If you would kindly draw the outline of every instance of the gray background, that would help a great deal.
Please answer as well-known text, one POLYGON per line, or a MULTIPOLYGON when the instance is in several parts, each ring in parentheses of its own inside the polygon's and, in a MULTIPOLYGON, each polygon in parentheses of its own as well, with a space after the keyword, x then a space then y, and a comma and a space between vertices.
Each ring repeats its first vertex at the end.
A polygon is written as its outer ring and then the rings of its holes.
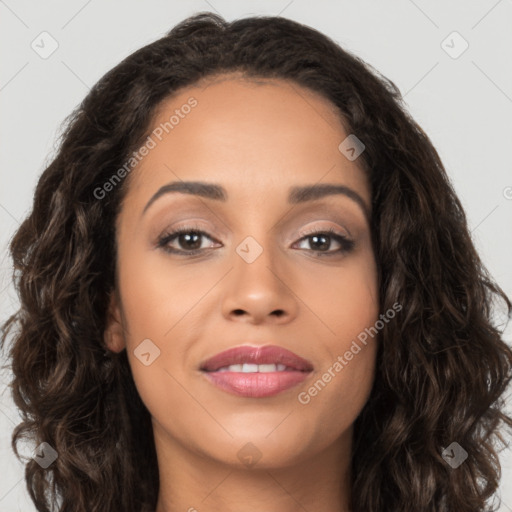
MULTIPOLYGON (((61 123, 103 74, 136 49, 160 37, 178 22, 197 11, 216 11, 229 20, 255 14, 281 15, 317 28, 372 65, 399 87, 413 116, 425 130, 438 150, 467 213, 475 243, 488 269, 508 295, 512 297, 512 152, 512 0, 446 1, 405 0, 372 2, 306 0, 252 1, 199 0, 195 1, 103 1, 97 0, 47 1, 0 0, 0 102, 1 106, 0 137, 2 148, 0 155, 0 321, 15 310, 16 298, 10 280, 10 261, 6 255, 5 246, 20 221, 28 213, 36 180, 54 152, 61 123), (39 36, 46 30, 58 44, 57 50, 45 60, 30 46, 34 40, 40 51, 51 49, 49 36, 39 36), (466 40, 469 46, 460 56, 466 40)), ((20 419, 5 385, 11 377, 5 369, 0 375, 0 512, 34 511, 23 481, 23 467, 9 449, 11 432, 20 419)), ((503 455, 502 504, 499 512, 512 511, 512 453, 510 449, 503 455)), ((512 329, 510 325, 506 333, 510 343, 512 329)))

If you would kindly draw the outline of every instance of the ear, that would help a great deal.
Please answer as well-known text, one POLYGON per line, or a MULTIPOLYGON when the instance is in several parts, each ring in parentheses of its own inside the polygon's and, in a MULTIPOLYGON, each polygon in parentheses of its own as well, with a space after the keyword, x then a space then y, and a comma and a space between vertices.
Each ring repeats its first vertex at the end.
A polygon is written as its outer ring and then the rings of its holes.
POLYGON ((116 292, 113 292, 110 297, 110 301, 107 314, 107 320, 104 335, 104 341, 107 348, 114 352, 120 352, 125 348, 126 344, 123 327, 121 311, 119 303, 119 299, 116 292))

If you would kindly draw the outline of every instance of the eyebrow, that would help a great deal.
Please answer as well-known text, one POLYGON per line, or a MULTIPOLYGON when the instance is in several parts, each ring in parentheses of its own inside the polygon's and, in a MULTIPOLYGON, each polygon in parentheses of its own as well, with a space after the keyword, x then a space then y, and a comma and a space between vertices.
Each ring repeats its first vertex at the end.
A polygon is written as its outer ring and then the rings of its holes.
MULTIPOLYGON (((363 211, 368 220, 370 217, 369 210, 367 205, 361 196, 354 190, 344 185, 332 184, 318 184, 314 185, 300 186, 290 187, 288 198, 288 203, 293 204, 297 204, 315 200, 328 196, 339 194, 349 198, 356 202, 363 211)), ((226 202, 228 198, 227 190, 220 185, 211 183, 192 181, 181 181, 169 183, 161 187, 149 200, 143 210, 143 215, 153 203, 162 196, 175 192, 187 194, 196 195, 208 199, 226 202)))

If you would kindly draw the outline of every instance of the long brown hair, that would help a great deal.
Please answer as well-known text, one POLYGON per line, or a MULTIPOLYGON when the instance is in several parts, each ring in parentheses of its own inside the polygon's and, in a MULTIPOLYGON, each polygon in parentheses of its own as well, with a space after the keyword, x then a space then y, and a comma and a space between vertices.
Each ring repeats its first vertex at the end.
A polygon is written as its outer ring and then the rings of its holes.
POLYGON ((123 165, 145 138, 159 103, 179 89, 220 73, 241 72, 245 77, 280 78, 320 93, 337 107, 346 129, 364 142, 365 150, 358 160, 373 190, 371 228, 379 275, 379 309, 386 312, 396 301, 404 306, 402 312, 381 330, 375 381, 370 398, 354 424, 352 510, 356 512, 482 512, 498 487, 500 472, 496 441, 505 442, 504 429, 512 427, 512 419, 504 413, 503 394, 511 378, 512 353, 492 319, 493 308, 503 304, 510 319, 512 304, 486 270, 473 245, 464 212, 431 141, 405 110, 398 88, 371 67, 316 30, 281 17, 252 17, 229 22, 212 13, 200 13, 181 22, 162 38, 133 53, 103 77, 69 118, 57 155, 39 178, 32 211, 15 234, 10 247, 15 269, 14 277, 21 308, 4 325, 2 347, 11 336, 12 393, 23 419, 13 432, 13 450, 23 437, 50 444, 59 456, 46 470, 31 458, 26 461, 26 483, 37 510, 70 512, 154 510, 160 485, 150 417, 135 388, 125 351, 118 354, 107 351, 103 340, 109 295, 115 290, 115 222, 126 187, 127 179, 99 199, 97 192, 123 165), (456 470, 447 463, 441 452, 455 442, 467 452, 468 457, 456 470))

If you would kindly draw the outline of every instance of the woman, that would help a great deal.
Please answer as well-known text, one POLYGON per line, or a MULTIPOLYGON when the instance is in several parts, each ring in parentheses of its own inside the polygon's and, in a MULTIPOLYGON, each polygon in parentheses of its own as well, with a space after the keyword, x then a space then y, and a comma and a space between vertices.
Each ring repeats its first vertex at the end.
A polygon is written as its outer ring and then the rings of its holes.
POLYGON ((37 510, 80 511, 268 510, 482 512, 499 487, 497 445, 512 420, 503 410, 503 394, 511 378, 512 354, 492 320, 491 306, 500 298, 510 317, 512 304, 487 272, 473 247, 464 212, 431 141, 402 107, 399 89, 318 31, 283 18, 259 17, 229 22, 205 12, 183 21, 164 37, 129 56, 99 81, 70 119, 59 153, 38 182, 32 212, 14 236, 11 247, 21 307, 6 325, 4 340, 12 332, 13 397, 24 418, 13 434, 13 442, 30 435, 38 448, 27 464, 26 480, 37 510))

